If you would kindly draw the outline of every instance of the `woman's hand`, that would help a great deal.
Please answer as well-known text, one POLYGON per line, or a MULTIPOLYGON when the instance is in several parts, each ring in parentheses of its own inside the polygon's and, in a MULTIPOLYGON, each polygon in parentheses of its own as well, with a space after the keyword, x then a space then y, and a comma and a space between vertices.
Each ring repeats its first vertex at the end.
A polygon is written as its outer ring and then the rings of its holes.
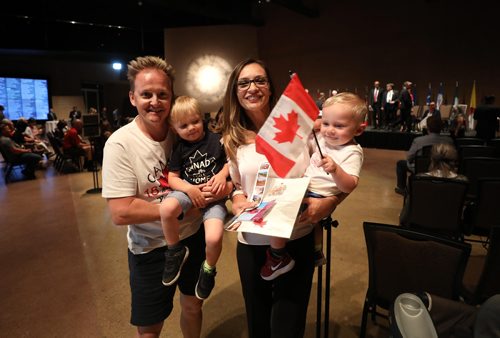
POLYGON ((242 213, 245 209, 256 206, 256 202, 251 202, 246 199, 245 195, 241 194, 242 195, 237 195, 233 197, 232 204, 232 211, 233 215, 238 215, 242 213))
POLYGON ((344 193, 335 196, 331 196, 323 198, 313 198, 309 197, 303 199, 303 203, 307 204, 309 206, 299 215, 299 223, 308 224, 313 224, 317 223, 321 220, 331 215, 337 206, 348 194, 344 193))

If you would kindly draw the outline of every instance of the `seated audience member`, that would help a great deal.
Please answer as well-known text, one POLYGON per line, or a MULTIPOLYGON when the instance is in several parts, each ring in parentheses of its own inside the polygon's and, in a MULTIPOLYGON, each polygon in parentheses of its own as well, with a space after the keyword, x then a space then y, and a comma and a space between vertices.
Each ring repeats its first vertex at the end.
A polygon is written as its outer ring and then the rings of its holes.
MULTIPOLYGON (((424 292, 416 293, 416 294, 427 308, 438 337, 443 338, 496 338, 500 337, 500 320, 498 320, 500 311, 500 294, 493 295, 484 301, 479 307, 470 305, 460 301, 453 300, 424 292)), ((414 328, 404 325, 406 329, 414 329, 414 328)), ((407 325, 412 322, 406 322, 407 325)))
POLYGON ((84 157, 85 161, 85 167, 90 168, 90 162, 92 159, 92 149, 90 144, 82 140, 81 134, 83 127, 83 123, 80 119, 75 119, 72 124, 72 127, 65 133, 63 141, 63 150, 65 154, 70 156, 74 158, 79 158, 84 157))
MULTIPOLYGON (((417 174, 419 176, 427 176, 449 178, 467 181, 466 177, 457 173, 458 169, 458 152, 453 144, 445 143, 438 144, 433 144, 431 151, 431 162, 429 166, 429 171, 425 173, 417 174)), ((403 208, 400 215, 400 224, 406 224, 410 199, 408 195, 405 199, 403 208)))
POLYGON ((5 119, 5 115, 4 113, 5 107, 2 105, 0 105, 0 121, 4 120, 5 119))
POLYGON ((5 121, 0 124, 1 133, 0 140, 0 146, 2 149, 2 153, 6 156, 5 160, 11 162, 17 162, 22 163, 26 166, 22 172, 26 178, 32 179, 36 178, 35 174, 35 170, 38 163, 42 160, 42 156, 33 152, 31 149, 24 148, 15 142, 12 138, 14 131, 13 126, 5 121))
POLYGON ((454 145, 446 143, 442 143, 440 144, 435 144, 432 146, 430 158, 431 158, 431 162, 429 166, 429 171, 418 175, 429 176, 437 177, 452 178, 460 180, 468 180, 465 176, 458 174, 458 153, 454 145))
POLYGON ((440 135, 442 124, 441 119, 432 116, 427 119, 427 124, 428 134, 423 136, 416 137, 413 141, 410 148, 407 153, 407 160, 398 160, 396 167, 397 181, 397 185, 395 189, 396 193, 403 195, 405 194, 407 182, 407 173, 414 173, 414 161, 416 156, 421 153, 423 147, 441 143, 453 144, 453 139, 448 136, 440 135))
POLYGON ((440 111, 436 108, 436 103, 434 102, 430 102, 428 109, 424 112, 421 119, 419 123, 419 125, 424 134, 428 133, 427 132, 427 119, 431 116, 441 119, 441 115, 440 111))
POLYGON ((53 133, 54 136, 57 141, 61 143, 59 144, 62 148, 64 136, 65 134, 68 130, 68 126, 66 121, 64 120, 59 120, 53 133))
POLYGON ((25 148, 28 148, 39 154, 43 153, 43 151, 35 147, 35 141, 32 137, 28 136, 25 132, 28 127, 28 121, 22 117, 17 120, 15 124, 15 128, 13 133, 12 138, 17 144, 25 148))
POLYGON ((107 118, 102 118, 100 124, 100 131, 102 139, 105 141, 110 137, 113 132, 113 128, 112 128, 111 124, 107 118))
POLYGON ((40 137, 41 131, 38 127, 35 118, 28 118, 28 125, 23 133, 26 139, 33 143, 36 150, 42 152, 48 157, 53 155, 53 154, 48 147, 47 143, 40 137))
POLYGON ((466 137, 465 136, 466 128, 466 119, 464 114, 459 112, 453 118, 452 120, 450 117, 450 135, 453 139, 466 137))

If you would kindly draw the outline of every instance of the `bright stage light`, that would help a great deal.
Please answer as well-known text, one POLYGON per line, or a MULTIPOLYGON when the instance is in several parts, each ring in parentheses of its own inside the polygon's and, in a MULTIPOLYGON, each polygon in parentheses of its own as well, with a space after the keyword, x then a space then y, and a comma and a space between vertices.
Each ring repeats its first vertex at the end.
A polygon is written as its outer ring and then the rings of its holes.
POLYGON ((203 103, 210 104, 218 102, 223 98, 228 77, 232 69, 228 62, 219 56, 213 55, 205 55, 196 59, 189 65, 187 73, 187 89, 190 95, 196 98, 203 103))
POLYGON ((122 64, 118 62, 113 62, 112 67, 115 70, 121 70, 122 68, 122 64))

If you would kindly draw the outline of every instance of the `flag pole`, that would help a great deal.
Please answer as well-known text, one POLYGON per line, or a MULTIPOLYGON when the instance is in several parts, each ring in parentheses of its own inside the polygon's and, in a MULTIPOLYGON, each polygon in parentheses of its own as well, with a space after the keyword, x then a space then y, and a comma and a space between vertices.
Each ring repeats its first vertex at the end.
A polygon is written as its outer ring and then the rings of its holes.
MULTIPOLYGON (((330 292, 331 256, 331 227, 338 227, 338 221, 332 220, 331 216, 326 217, 319 222, 319 226, 327 231, 327 241, 326 246, 327 246, 325 284, 325 293, 324 308, 325 308, 323 324, 323 329, 324 337, 328 337, 329 326, 330 322, 329 318, 330 306, 330 292)), ((321 265, 317 267, 318 275, 317 283, 316 326, 316 338, 320 338, 321 334, 321 319, 323 304, 322 289, 323 291, 323 268, 321 265)), ((313 136, 321 157, 321 158, 325 158, 322 152, 314 129, 312 129, 313 136)), ((294 72, 290 70, 289 71, 290 80, 294 76, 294 72)))

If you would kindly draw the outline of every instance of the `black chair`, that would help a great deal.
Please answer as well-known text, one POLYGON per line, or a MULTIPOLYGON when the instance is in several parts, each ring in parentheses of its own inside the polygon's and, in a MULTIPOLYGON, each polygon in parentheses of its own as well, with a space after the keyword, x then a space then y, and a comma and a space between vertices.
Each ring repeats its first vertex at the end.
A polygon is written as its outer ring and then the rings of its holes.
MULTIPOLYGON (((483 236, 489 236, 491 229, 494 225, 500 225, 500 178, 479 178, 477 182, 477 199, 468 203, 464 215, 464 222, 468 229, 468 234, 483 236)), ((487 243, 487 239, 486 241, 478 241, 480 242, 487 243)))
POLYGON ((471 157, 496 157, 497 153, 497 152, 496 148, 492 146, 480 145, 463 145, 458 147, 458 151, 459 159, 461 159, 471 157))
POLYGON ((414 174, 416 174, 428 172, 429 166, 431 162, 430 156, 432 148, 432 145, 428 145, 421 148, 417 153, 414 159, 414 174))
POLYGON ((50 144, 53 149, 56 156, 54 163, 54 167, 58 173, 64 173, 68 171, 68 166, 75 169, 73 171, 82 171, 80 160, 65 154, 64 153, 61 146, 58 141, 52 133, 49 132, 46 134, 50 144))
POLYGON ((464 284, 463 297, 466 302, 473 305, 482 304, 485 300, 494 295, 500 293, 500 225, 492 227, 489 236, 490 240, 487 253, 484 259, 483 267, 480 273, 480 276, 476 283, 468 283, 467 274, 464 279, 464 284))
POLYGON ((414 164, 414 170, 415 174, 424 173, 429 171, 429 167, 431 162, 431 160, 430 156, 422 156, 418 155, 415 157, 414 164))
POLYGON ((376 310, 380 308, 387 311, 398 295, 406 292, 425 291, 446 298, 458 300, 460 294, 464 272, 471 249, 470 243, 459 242, 397 226, 370 222, 364 222, 363 226, 367 249, 369 270, 369 282, 362 314, 360 337, 365 337, 368 313, 371 315, 372 321, 376 322, 376 317, 381 316, 387 319, 387 314, 376 310))
POLYGON ((6 184, 10 182, 10 177, 13 170, 17 168, 21 169, 24 168, 24 164, 16 160, 1 146, 0 147, 0 152, 4 160, 5 165, 4 168, 4 180, 6 184))
POLYGON ((467 177, 469 181, 468 189, 467 194, 467 199, 472 201, 477 198, 477 194, 478 180, 481 178, 500 178, 500 158, 482 157, 470 157, 468 158, 464 158, 460 160, 459 172, 467 177))
POLYGON ((494 147, 496 149, 496 153, 495 157, 500 157, 500 138, 495 138, 487 141, 487 145, 490 146, 494 147))
POLYGON ((401 225, 432 233, 437 235, 449 237, 458 240, 463 240, 463 220, 462 220, 465 198, 468 185, 466 181, 448 178, 442 178, 430 176, 415 175, 410 178, 408 193, 405 197, 403 209, 401 213, 400 222, 401 225))
POLYGON ((455 141, 457 147, 464 145, 484 145, 485 143, 485 141, 483 139, 471 137, 466 137, 462 138, 456 138, 455 141))

